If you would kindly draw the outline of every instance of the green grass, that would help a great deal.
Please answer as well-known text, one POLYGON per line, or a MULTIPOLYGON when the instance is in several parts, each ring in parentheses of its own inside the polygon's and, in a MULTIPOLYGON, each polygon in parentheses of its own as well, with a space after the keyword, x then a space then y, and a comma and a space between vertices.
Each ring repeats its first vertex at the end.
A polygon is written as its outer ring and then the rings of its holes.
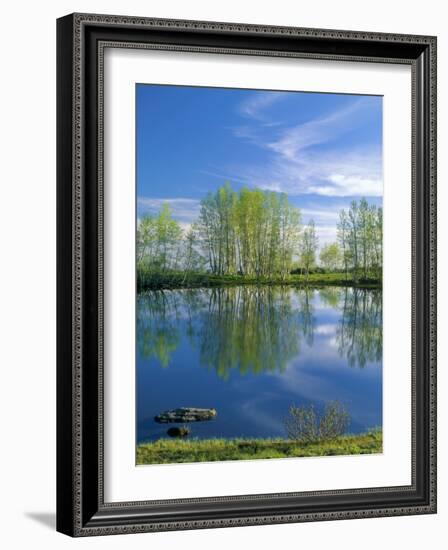
POLYGON ((139 267, 137 274, 137 281, 138 291, 164 289, 236 286, 245 284, 254 285, 280 285, 303 286, 324 286, 328 285, 337 286, 354 286, 362 288, 381 288, 381 280, 371 277, 364 279, 360 279, 356 282, 351 278, 346 278, 344 273, 312 273, 307 276, 298 274, 291 275, 284 279, 272 277, 267 278, 236 275, 230 275, 222 276, 210 274, 194 273, 186 274, 181 272, 159 273, 149 272, 139 267))
POLYGON ((382 433, 379 429, 364 434, 340 436, 332 440, 304 444, 299 442, 285 439, 214 439, 202 440, 198 439, 174 440, 165 439, 150 443, 144 443, 137 446, 137 454, 136 459, 138 465, 155 464, 223 461, 228 460, 244 460, 278 458, 307 457, 382 453, 382 433))

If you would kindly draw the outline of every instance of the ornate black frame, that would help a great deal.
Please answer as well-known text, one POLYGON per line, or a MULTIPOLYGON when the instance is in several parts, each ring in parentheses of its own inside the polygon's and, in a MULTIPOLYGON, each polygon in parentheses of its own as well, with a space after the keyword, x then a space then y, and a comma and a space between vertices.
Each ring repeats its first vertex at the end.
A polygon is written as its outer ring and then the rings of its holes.
POLYGON ((292 522, 436 513, 436 37, 207 22, 153 19, 89 14, 73 14, 57 20, 57 139, 58 322, 57 419, 57 530, 72 536, 80 536, 292 522), (412 147, 413 197, 412 319, 413 341, 412 365, 413 465, 411 486, 400 487, 186 499, 163 501, 105 503, 103 495, 102 398, 103 369, 102 358, 103 288, 102 256, 103 252, 102 107, 103 51, 110 46, 312 58, 370 62, 411 64, 413 78, 412 101, 413 143, 412 147))

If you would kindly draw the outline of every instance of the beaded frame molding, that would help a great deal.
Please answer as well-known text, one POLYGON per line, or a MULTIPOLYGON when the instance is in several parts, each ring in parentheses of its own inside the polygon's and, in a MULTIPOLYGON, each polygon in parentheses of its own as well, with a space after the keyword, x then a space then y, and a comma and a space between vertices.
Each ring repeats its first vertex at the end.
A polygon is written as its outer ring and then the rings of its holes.
POLYGON ((73 14, 57 20, 57 289, 58 297, 57 316, 57 530, 71 536, 83 536, 328 520, 436 513, 436 37, 284 27, 87 14, 73 14), (103 471, 103 81, 103 50, 108 47, 303 58, 365 62, 409 64, 412 72, 412 285, 412 484, 404 486, 295 493, 261 494, 154 501, 149 493, 147 501, 111 503, 104 502, 103 471))

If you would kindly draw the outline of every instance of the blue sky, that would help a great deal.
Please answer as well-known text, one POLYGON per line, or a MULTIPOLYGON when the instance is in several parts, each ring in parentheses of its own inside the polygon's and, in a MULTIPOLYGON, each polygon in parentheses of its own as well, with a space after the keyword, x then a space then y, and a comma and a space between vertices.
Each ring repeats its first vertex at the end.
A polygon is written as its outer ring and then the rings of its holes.
POLYGON ((365 196, 370 203, 381 205, 383 192, 382 171, 382 97, 372 96, 174 86, 139 84, 136 91, 137 105, 136 121, 137 125, 137 209, 139 217, 147 213, 156 213, 165 201, 169 204, 174 216, 185 228, 198 217, 200 199, 228 181, 236 191, 245 186, 287 193, 291 202, 301 209, 303 224, 314 218, 320 243, 335 241, 338 212, 353 200, 365 196))

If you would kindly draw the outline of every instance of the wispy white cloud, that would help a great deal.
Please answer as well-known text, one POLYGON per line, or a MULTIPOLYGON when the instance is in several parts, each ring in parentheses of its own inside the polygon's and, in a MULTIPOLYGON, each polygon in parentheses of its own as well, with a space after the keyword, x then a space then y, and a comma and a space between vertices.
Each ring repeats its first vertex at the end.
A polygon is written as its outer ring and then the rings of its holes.
POLYGON ((331 153, 311 153, 298 159, 297 169, 303 169, 304 177, 312 181, 317 180, 316 184, 310 183, 308 192, 323 195, 340 197, 349 196, 382 196, 383 192, 382 161, 382 153, 380 147, 372 145, 370 146, 358 147, 348 150, 331 153))
POLYGON ((344 133, 359 123, 359 112, 365 108, 366 103, 364 99, 360 98, 344 109, 340 109, 324 117, 319 117, 295 126, 286 130, 279 139, 267 144, 267 147, 278 153, 283 157, 290 160, 296 160, 298 154, 303 150, 312 146, 322 144, 331 141, 336 137, 344 133))
POLYGON ((138 197, 137 202, 139 216, 146 214, 154 214, 158 213, 164 204, 168 204, 175 219, 180 222, 184 228, 188 228, 198 217, 200 209, 200 201, 196 199, 186 198, 169 198, 165 199, 146 197, 138 197))
POLYGON ((381 152, 377 145, 349 150, 336 152, 314 151, 304 151, 293 160, 276 155, 264 163, 255 165, 246 165, 232 167, 232 171, 239 174, 239 181, 246 181, 255 186, 266 189, 279 192, 285 192, 290 195, 311 194, 336 197, 363 196, 382 196, 383 190, 381 152))
POLYGON ((260 146, 260 139, 258 130, 254 127, 249 125, 243 125, 235 127, 230 128, 230 129, 235 137, 242 139, 257 146, 260 146))
MULTIPOLYGON (((266 110, 276 103, 287 98, 288 94, 284 92, 265 92, 263 93, 257 92, 244 101, 240 105, 240 112, 247 117, 263 121, 266 120, 266 110)), ((277 124, 277 122, 267 122, 267 124, 277 124)))
POLYGON ((329 176, 327 180, 334 185, 322 186, 310 186, 310 192, 312 192, 323 195, 338 196, 357 195, 364 196, 382 196, 382 180, 379 178, 365 177, 361 175, 337 173, 329 176))
POLYGON ((321 247, 326 244, 332 243, 337 241, 337 229, 336 225, 320 225, 316 224, 316 233, 318 238, 319 246, 321 247))
POLYGON ((310 194, 338 197, 362 195, 367 196, 381 196, 383 191, 382 186, 382 155, 379 145, 351 147, 345 150, 340 147, 338 141, 343 141, 343 135, 362 125, 371 106, 369 99, 361 97, 344 109, 340 109, 323 117, 319 117, 288 128, 280 127, 275 130, 276 137, 268 139, 258 122, 234 129, 235 135, 271 152, 263 164, 233 167, 233 171, 240 174, 240 180, 250 181, 253 185, 279 192, 284 191, 291 195, 310 194), (334 148, 320 147, 331 142, 335 144, 334 148))
POLYGON ((214 170, 200 170, 200 173, 210 176, 217 179, 221 182, 224 181, 228 181, 234 183, 241 183, 249 186, 254 184, 254 182, 248 178, 231 172, 222 171, 218 169, 214 170))
POLYGON ((335 225, 339 218, 339 211, 330 206, 328 207, 319 207, 314 207, 301 208, 302 219, 307 223, 312 219, 316 223, 321 225, 330 224, 335 225))

